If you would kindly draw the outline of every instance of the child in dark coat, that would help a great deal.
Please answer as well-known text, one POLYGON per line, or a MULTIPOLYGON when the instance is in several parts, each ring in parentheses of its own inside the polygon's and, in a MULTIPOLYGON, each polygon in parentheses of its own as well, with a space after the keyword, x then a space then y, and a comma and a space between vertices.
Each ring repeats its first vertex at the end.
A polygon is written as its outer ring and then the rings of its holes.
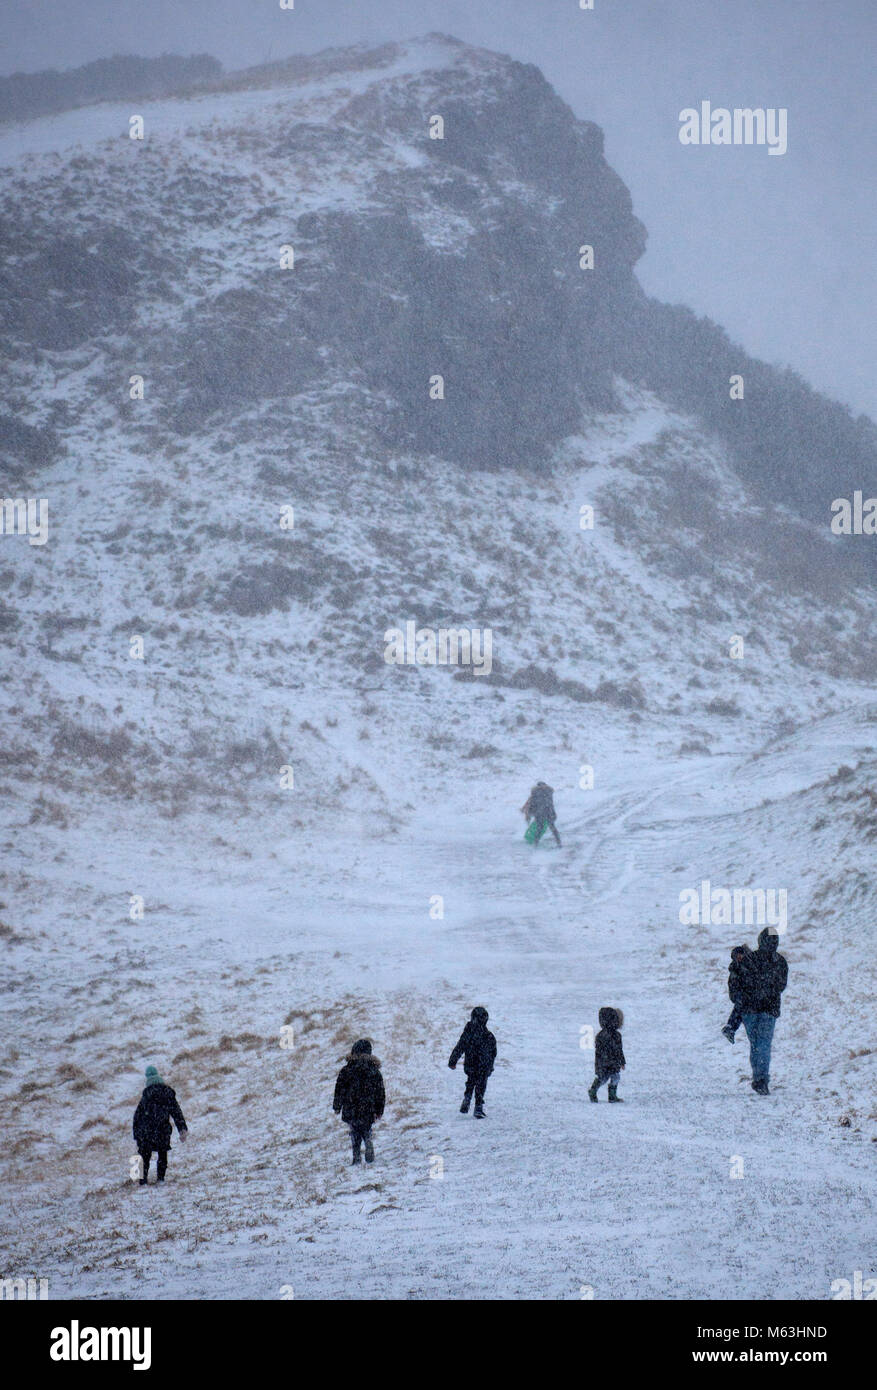
POLYGON ((742 1005, 745 958, 752 954, 748 945, 740 945, 732 948, 728 979, 728 994, 734 1006, 726 1024, 721 1031, 732 1045, 735 1041, 735 1035, 741 1023, 743 1010, 742 1005))
POLYGON ((354 1044, 348 1057, 336 1080, 333 1102, 333 1109, 349 1127, 352 1146, 352 1165, 359 1164, 361 1147, 365 1145, 365 1161, 370 1164, 374 1159, 371 1131, 374 1122, 383 1115, 385 1106, 385 1091, 378 1058, 372 1056, 372 1043, 367 1039, 361 1039, 354 1044))
POLYGON ((142 1174, 139 1185, 146 1185, 152 1151, 157 1152, 157 1182, 164 1182, 167 1166, 167 1153, 171 1146, 171 1118, 176 1125, 181 1142, 187 1138, 187 1126, 173 1088, 164 1083, 155 1066, 146 1067, 146 1084, 133 1118, 133 1136, 142 1161, 142 1174))
POLYGON ((474 1118, 485 1118, 483 1104, 488 1077, 492 1072, 496 1057, 497 1048, 495 1036, 486 1026, 489 1015, 484 1006, 476 1006, 449 1058, 449 1067, 454 1070, 459 1059, 463 1055, 466 1081, 460 1112, 466 1114, 474 1091, 475 1096, 474 1118))
POLYGON ((604 1082, 608 1082, 608 1101, 614 1103, 623 1103, 621 1098, 617 1096, 617 1088, 620 1078, 620 1072, 626 1065, 622 1044, 620 1029, 623 1024, 623 1014, 621 1010, 609 1007, 604 1007, 599 1010, 599 1022, 601 1027, 595 1038, 595 1078, 588 1092, 591 1102, 598 1102, 597 1091, 604 1082))

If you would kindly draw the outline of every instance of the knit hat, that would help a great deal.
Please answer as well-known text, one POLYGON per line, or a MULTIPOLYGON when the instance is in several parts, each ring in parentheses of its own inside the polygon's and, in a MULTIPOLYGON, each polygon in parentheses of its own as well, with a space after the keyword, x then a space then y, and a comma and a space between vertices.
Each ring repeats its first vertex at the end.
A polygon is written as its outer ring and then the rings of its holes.
POLYGON ((156 1084, 164 1084, 162 1078, 153 1064, 146 1068, 145 1074, 146 1078, 146 1087, 156 1084))
POLYGON ((369 1039, 362 1039, 353 1044, 351 1051, 351 1055, 367 1055, 372 1053, 372 1045, 369 1039))

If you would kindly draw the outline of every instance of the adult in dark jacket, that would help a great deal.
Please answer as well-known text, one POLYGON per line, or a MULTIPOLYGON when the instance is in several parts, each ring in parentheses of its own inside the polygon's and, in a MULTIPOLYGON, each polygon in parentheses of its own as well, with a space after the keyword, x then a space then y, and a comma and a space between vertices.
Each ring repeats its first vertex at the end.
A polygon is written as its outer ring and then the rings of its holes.
POLYGON ((367 1039, 361 1039, 354 1044, 336 1080, 332 1109, 349 1125, 352 1147, 352 1164, 359 1164, 363 1142, 365 1147, 365 1161, 370 1164, 375 1158, 371 1134, 373 1123, 383 1115, 385 1106, 385 1091, 379 1060, 372 1055, 372 1043, 367 1039))
POLYGON ((474 1118, 486 1118, 483 1106, 487 1081, 494 1067, 497 1050, 495 1035, 486 1027, 489 1016, 487 1010, 482 1006, 476 1006, 471 1013, 470 1019, 450 1055, 448 1066, 455 1070, 458 1060, 463 1056, 466 1081, 460 1112, 467 1114, 474 1090, 475 1098, 474 1118))
POLYGON ((152 1152, 157 1152, 157 1182, 164 1182, 167 1166, 167 1153, 171 1146, 171 1118, 176 1125, 181 1141, 185 1141, 188 1132, 186 1123, 173 1088, 164 1083, 155 1066, 147 1066, 146 1071, 146 1084, 133 1118, 133 1137, 142 1161, 142 1173, 139 1185, 146 1185, 152 1152))
POLYGON ((529 822, 536 822, 536 830, 533 837, 533 844, 538 843, 546 829, 550 828, 559 847, 561 843, 556 826, 556 813, 553 801, 553 789, 543 781, 539 781, 535 785, 521 810, 529 822))
POLYGON ((780 996, 787 986, 788 966, 786 959, 778 951, 779 937, 766 926, 759 934, 757 950, 743 958, 740 969, 740 1004, 743 1024, 750 1042, 750 1059, 752 1070, 752 1088, 759 1094, 768 1095, 772 1041, 776 1020, 780 1015, 780 996))
POLYGON ((591 1102, 598 1102, 597 1091, 604 1082, 608 1082, 608 1098, 611 1103, 622 1103, 617 1094, 617 1088, 620 1078, 620 1071, 626 1066, 620 1030, 623 1024, 623 1015, 622 1010, 604 1006, 599 1011, 600 1030, 595 1037, 595 1078, 588 1092, 591 1102))

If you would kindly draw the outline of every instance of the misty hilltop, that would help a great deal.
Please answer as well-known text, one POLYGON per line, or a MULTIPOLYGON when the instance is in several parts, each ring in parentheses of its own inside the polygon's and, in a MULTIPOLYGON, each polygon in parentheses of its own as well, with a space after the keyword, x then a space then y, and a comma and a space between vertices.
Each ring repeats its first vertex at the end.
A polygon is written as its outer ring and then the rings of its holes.
MULTIPOLYGON (((809 389, 797 375, 754 361, 713 323, 646 297, 634 273, 647 239, 625 186, 604 159, 602 130, 575 117, 535 67, 434 34, 421 42, 339 50, 221 76, 198 58, 163 77, 199 87, 168 110, 144 100, 145 139, 128 140, 127 115, 111 106, 95 108, 93 126, 65 173, 37 165, 10 186, 1 232, 6 246, 4 356, 23 357, 129 342, 166 428, 180 437, 269 405, 286 409, 306 393, 356 392, 361 416, 388 447, 432 452, 472 467, 542 466, 588 410, 613 408, 617 375, 645 387, 721 436, 740 475, 763 497, 819 521, 834 497, 877 484, 877 429, 809 389), (440 410, 424 409, 426 382, 440 373, 446 393, 440 410), (279 246, 294 248, 295 273, 278 272, 279 246), (732 374, 745 378, 745 399, 728 397, 732 374), (592 247, 593 268, 580 266, 582 247, 592 247)), ((101 90, 115 92, 127 71, 132 100, 150 92, 127 68, 101 90)), ((9 405, 27 419, 27 395, 14 393, 9 405)))
POLYGON ((292 735, 290 700, 330 698, 339 724, 334 765, 313 711, 297 720, 298 775, 317 803, 390 805, 378 727, 451 773, 461 752, 451 731, 459 723, 473 757, 502 761, 515 741, 544 738, 546 699, 558 738, 578 738, 584 717, 642 731, 666 754, 728 747, 753 722, 770 737, 860 694, 876 669, 867 539, 830 536, 829 500, 874 480, 874 426, 734 347, 714 324, 645 297, 634 274, 647 237, 623 183, 605 161, 600 128, 576 118, 534 67, 436 35, 417 42, 341 50, 217 77, 189 93, 131 105, 103 103, 1 130, 4 494, 48 497, 51 542, 44 548, 4 536, 0 623, 17 660, 5 684, 9 710, 25 714, 9 757, 21 769, 58 756, 68 774, 114 795, 134 796, 126 769, 136 760, 143 788, 175 812, 217 773, 219 798, 270 782, 292 735), (481 676, 384 664, 384 629, 412 620, 492 629, 496 658, 481 676), (732 636, 747 641, 747 662, 728 660, 732 636), (745 376, 745 399, 729 399, 730 374, 745 376), (129 658, 132 634, 145 641, 146 661, 129 658), (294 530, 277 525, 283 508, 294 509, 294 530))

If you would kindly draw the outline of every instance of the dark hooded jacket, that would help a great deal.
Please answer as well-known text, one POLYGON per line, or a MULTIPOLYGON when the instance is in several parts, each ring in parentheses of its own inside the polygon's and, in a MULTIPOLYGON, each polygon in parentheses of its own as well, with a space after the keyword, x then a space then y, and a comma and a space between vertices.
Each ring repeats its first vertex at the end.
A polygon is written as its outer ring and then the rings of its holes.
POLYGON ((732 949, 728 975, 728 996, 735 1005, 740 1005, 743 992, 743 965, 747 956, 752 954, 747 945, 741 945, 732 949), (743 954, 741 959, 736 958, 738 952, 743 954))
POLYGON ((136 1108, 133 1123, 133 1136, 138 1149, 165 1150, 170 1148, 172 1118, 179 1132, 187 1132, 187 1126, 173 1088, 162 1082, 147 1085, 136 1108))
POLYGON ((740 1007, 744 1013, 766 1013, 777 1019, 780 1015, 780 997, 787 985, 788 965, 785 957, 778 952, 779 937, 765 927, 758 936, 758 949, 744 957, 740 969, 740 1007))
POLYGON ((622 1038, 619 1030, 623 1022, 623 1015, 621 1011, 610 1007, 604 1007, 599 1010, 599 1022, 601 1027, 595 1038, 595 1072, 598 1077, 603 1077, 620 1071, 626 1064, 622 1046, 622 1038))
POLYGON ((544 782, 539 782, 532 789, 528 799, 523 808, 524 813, 529 819, 552 821, 557 817, 553 801, 553 789, 544 782))
POLYGON ((338 1075, 334 1091, 333 1110, 340 1113, 343 1121, 364 1130, 369 1129, 375 1121, 383 1115, 385 1106, 385 1091, 379 1060, 371 1054, 371 1045, 360 1042, 355 1045, 338 1075))
POLYGON ((453 1070, 462 1055, 466 1075, 490 1075, 494 1066, 497 1050, 495 1035, 487 1029, 488 1013, 483 1007, 479 1006, 472 1010, 472 1014, 450 1056, 448 1064, 453 1070))

